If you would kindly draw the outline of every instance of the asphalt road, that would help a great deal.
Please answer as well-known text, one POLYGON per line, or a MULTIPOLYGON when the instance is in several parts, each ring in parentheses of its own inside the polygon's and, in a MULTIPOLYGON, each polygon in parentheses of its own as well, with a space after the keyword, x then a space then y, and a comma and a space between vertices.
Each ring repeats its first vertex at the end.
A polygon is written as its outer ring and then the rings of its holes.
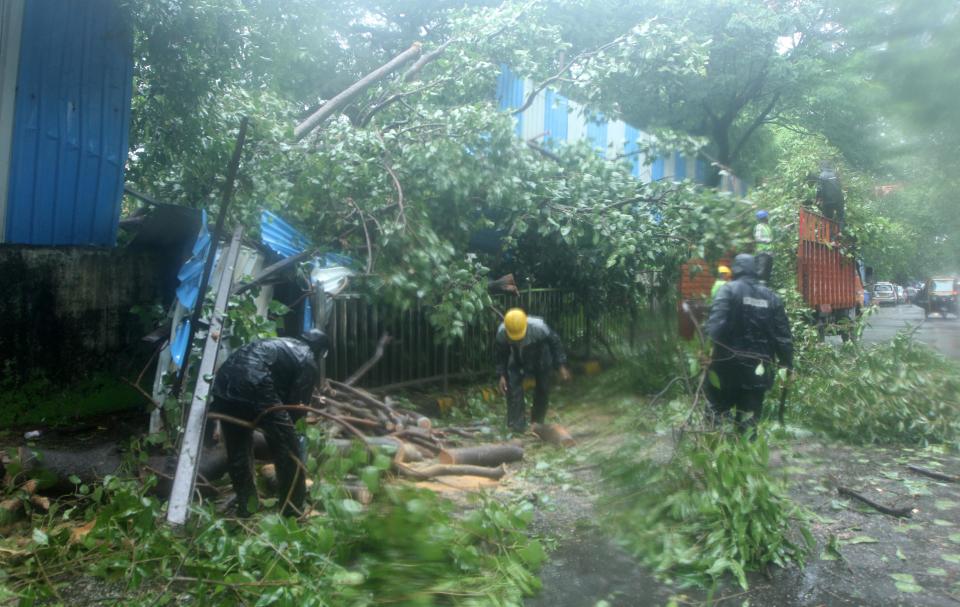
POLYGON ((910 304, 897 306, 882 307, 868 319, 868 324, 863 333, 863 342, 868 343, 878 343, 892 339, 899 330, 911 328, 919 325, 914 338, 931 346, 950 358, 960 359, 960 319, 953 315, 943 318, 935 313, 925 320, 922 308, 910 304))

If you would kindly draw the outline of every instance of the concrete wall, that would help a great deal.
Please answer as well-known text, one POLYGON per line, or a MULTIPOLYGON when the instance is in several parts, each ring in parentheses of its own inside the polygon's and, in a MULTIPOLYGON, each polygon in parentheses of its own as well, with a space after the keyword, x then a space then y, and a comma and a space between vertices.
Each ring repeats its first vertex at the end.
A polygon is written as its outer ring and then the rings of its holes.
POLYGON ((133 253, 120 249, 100 249, 73 247, 34 247, 0 244, 0 399, 0 410, 15 400, 20 407, 42 397, 36 390, 37 384, 53 392, 74 383, 83 382, 99 372, 117 376, 119 367, 132 367, 143 331, 140 320, 130 309, 137 304, 152 305, 160 300, 159 257, 149 253, 133 253), (31 385, 29 399, 15 392, 31 385))

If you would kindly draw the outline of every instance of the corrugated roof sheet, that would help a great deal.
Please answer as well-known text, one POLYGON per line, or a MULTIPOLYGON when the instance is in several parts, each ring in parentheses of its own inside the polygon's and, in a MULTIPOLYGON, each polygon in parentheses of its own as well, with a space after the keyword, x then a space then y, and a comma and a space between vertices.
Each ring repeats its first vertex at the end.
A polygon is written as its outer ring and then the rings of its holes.
POLYGON ((312 244, 306 237, 277 215, 269 211, 261 211, 261 238, 263 243, 280 255, 286 258, 302 252, 312 244))
POLYGON ((132 31, 125 14, 113 0, 31 0, 26 3, 23 24, 7 204, 6 241, 25 244, 114 246, 115 242, 123 187, 124 164, 127 156, 132 78, 132 31))

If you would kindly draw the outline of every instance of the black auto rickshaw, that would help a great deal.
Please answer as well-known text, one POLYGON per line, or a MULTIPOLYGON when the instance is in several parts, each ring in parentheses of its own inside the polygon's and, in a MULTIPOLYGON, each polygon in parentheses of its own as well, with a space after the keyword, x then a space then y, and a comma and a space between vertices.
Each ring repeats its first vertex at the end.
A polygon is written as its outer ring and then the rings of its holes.
POLYGON ((948 277, 937 277, 928 279, 919 294, 919 303, 923 306, 925 318, 934 313, 938 313, 946 319, 948 314, 952 314, 956 317, 960 317, 960 280, 948 277))

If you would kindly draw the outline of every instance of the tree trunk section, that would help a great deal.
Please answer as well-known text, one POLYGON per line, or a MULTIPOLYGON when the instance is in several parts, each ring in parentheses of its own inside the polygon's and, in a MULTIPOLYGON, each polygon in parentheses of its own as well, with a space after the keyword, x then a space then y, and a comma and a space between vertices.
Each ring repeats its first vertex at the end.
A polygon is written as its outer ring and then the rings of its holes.
POLYGON ((542 440, 550 444, 566 447, 574 446, 576 442, 565 428, 557 424, 533 424, 532 431, 542 440))
POLYGON ((506 444, 499 445, 483 445, 472 447, 444 449, 439 453, 439 460, 441 464, 452 465, 462 464, 467 465, 473 465, 493 468, 505 463, 509 463, 521 460, 525 454, 521 446, 506 444))

